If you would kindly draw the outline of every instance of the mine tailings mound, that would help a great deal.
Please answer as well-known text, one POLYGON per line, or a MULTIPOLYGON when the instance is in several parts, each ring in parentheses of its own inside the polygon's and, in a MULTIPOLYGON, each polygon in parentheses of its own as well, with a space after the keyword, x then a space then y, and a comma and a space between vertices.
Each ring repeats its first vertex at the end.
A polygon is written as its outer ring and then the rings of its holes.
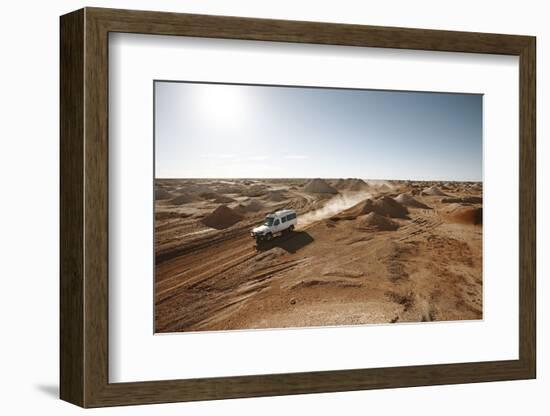
POLYGON ((392 190, 392 188, 386 184, 385 183, 383 184, 378 186, 377 189, 380 192, 391 192, 392 190))
POLYGON ((207 200, 213 200, 213 202, 218 203, 224 204, 236 201, 233 198, 220 194, 216 192, 203 192, 199 194, 200 197, 207 200))
POLYGON ((358 221, 358 225, 360 228, 364 228, 368 230, 379 231, 394 231, 398 229, 399 225, 394 221, 375 212, 372 212, 368 214, 359 218, 358 221))
POLYGON ((423 203, 419 201, 410 194, 406 193, 405 193, 398 195, 395 199, 395 201, 405 206, 415 208, 431 209, 432 208, 423 203))
POLYGON ((312 193, 321 193, 336 194, 339 192, 327 183, 327 182, 322 179, 317 178, 312 180, 304 187, 304 191, 312 193))
POLYGON ((220 205, 209 215, 205 217, 201 220, 203 224, 209 227, 217 229, 223 229, 228 228, 235 224, 243 219, 241 215, 237 213, 230 208, 224 205, 220 205))
POLYGON ((477 207, 460 205, 456 205, 445 211, 446 215, 452 220, 457 223, 477 225, 482 225, 482 207, 477 207))
POLYGON ((421 193, 422 195, 435 196, 448 196, 447 194, 442 191, 442 190, 435 186, 433 186, 423 190, 421 193))
POLYGON ((267 194, 267 199, 271 201, 278 202, 280 202, 287 199, 281 190, 274 190, 276 191, 272 191, 267 194))
POLYGON ((248 188, 243 191, 243 195, 250 197, 257 197, 265 195, 267 191, 265 187, 261 185, 252 185, 252 186, 248 188))
POLYGON ((198 195, 202 198, 208 200, 212 200, 219 197, 220 195, 217 193, 209 191, 205 192, 202 192, 198 195))
POLYGON ((195 201, 195 198, 190 194, 187 193, 183 193, 178 196, 170 200, 171 205, 181 205, 193 202, 195 201))
POLYGON ((218 195, 214 200, 215 203, 221 203, 225 204, 228 203, 235 202, 235 199, 232 198, 224 195, 218 195))
POLYGON ((375 200, 367 199, 332 217, 333 220, 351 220, 363 215, 373 212, 383 217, 400 218, 408 218, 409 212, 407 208, 389 196, 384 196, 375 200))
POLYGON ((257 201, 250 201, 252 202, 238 204, 234 209, 234 210, 237 214, 241 214, 243 215, 247 213, 256 212, 257 212, 263 209, 264 207, 262 204, 257 201))
POLYGON ((463 197, 455 198, 454 197, 448 198, 443 198, 440 202, 447 203, 464 203, 481 204, 482 202, 482 198, 477 196, 465 196, 467 197, 463 197))
POLYGON ((350 178, 346 179, 339 179, 334 185, 335 188, 339 190, 345 190, 353 192, 366 191, 370 189, 370 185, 361 179, 355 178, 350 178))

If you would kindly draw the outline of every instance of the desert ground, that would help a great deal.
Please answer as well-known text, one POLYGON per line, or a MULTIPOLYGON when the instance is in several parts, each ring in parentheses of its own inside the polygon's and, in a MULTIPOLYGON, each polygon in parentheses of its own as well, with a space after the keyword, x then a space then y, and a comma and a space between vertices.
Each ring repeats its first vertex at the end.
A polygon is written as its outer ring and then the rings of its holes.
POLYGON ((156 179, 155 185, 155 332, 201 331, 462 320, 482 319, 482 184, 477 182, 383 181, 353 179, 156 179), (259 245, 250 237, 250 229, 262 223, 266 214, 283 208, 294 208, 298 213, 298 227, 292 232, 259 245))

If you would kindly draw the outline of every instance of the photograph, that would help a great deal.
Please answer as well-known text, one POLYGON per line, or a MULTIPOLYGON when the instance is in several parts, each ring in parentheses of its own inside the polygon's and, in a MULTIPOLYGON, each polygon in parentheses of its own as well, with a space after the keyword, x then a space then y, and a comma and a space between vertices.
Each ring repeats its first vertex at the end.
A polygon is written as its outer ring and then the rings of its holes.
POLYGON ((155 79, 154 84, 154 179, 154 333, 165 333, 319 327, 483 320, 483 94, 389 90, 310 86, 239 84, 155 79))

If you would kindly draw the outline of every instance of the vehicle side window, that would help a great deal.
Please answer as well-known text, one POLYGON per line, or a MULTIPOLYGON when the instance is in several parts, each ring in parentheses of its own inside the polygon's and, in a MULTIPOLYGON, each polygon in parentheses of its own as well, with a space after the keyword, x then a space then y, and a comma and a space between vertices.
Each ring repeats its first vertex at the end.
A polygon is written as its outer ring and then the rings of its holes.
POLYGON ((280 221, 278 220, 279 219, 275 220, 274 224, 275 226, 279 225, 280 221))
POLYGON ((283 222, 284 224, 287 220, 287 217, 285 216, 283 217, 281 217, 282 224, 283 222))
POLYGON ((294 214, 289 214, 287 218, 288 218, 288 220, 294 219, 296 218, 296 214, 292 213, 294 214))

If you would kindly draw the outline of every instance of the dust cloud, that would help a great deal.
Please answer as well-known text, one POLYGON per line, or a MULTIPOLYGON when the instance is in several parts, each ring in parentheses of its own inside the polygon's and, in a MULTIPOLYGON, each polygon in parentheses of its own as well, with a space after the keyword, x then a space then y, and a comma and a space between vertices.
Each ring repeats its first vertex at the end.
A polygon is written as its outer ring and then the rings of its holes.
POLYGON ((308 212, 305 214, 298 217, 298 227, 304 227, 314 222, 328 218, 341 212, 372 196, 371 192, 357 192, 359 193, 340 194, 332 198, 321 208, 308 212))

